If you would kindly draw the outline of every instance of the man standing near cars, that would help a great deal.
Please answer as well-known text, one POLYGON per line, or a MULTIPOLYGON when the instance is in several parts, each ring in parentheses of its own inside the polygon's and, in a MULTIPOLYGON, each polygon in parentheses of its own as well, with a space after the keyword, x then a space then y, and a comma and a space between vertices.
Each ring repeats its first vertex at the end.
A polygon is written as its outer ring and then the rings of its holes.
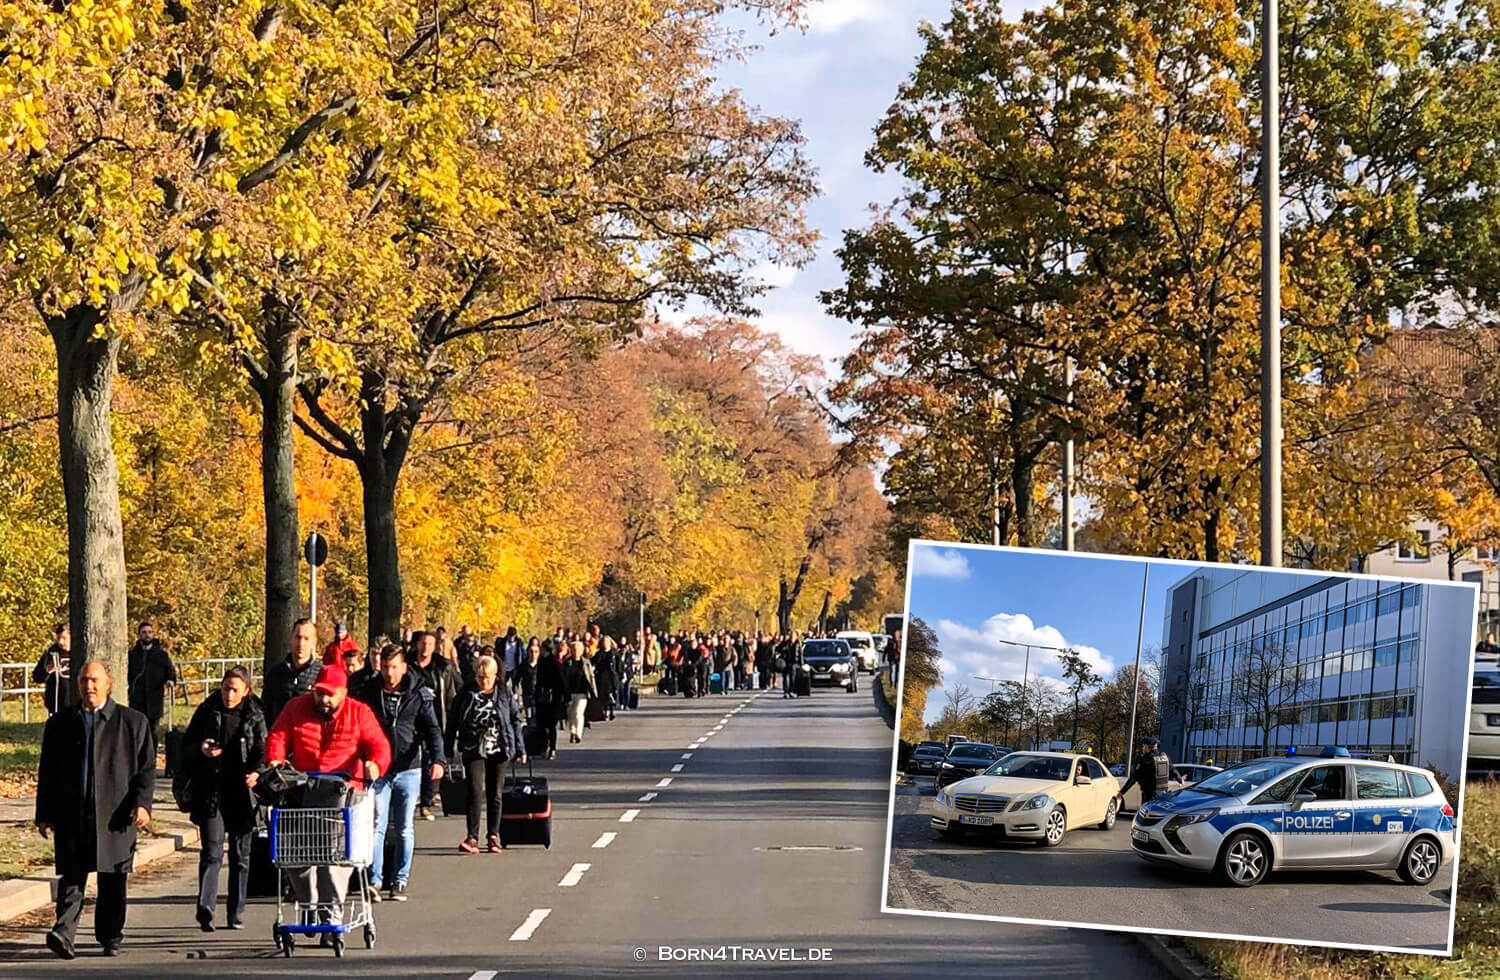
POLYGON ((43 684, 43 701, 49 717, 66 707, 74 701, 72 685, 70 681, 71 636, 68 624, 60 623, 54 629, 54 640, 44 651, 33 670, 32 682, 43 684))
POLYGON ((132 871, 137 832, 149 823, 155 780, 155 741, 147 717, 110 699, 112 680, 104 663, 90 660, 81 671, 78 702, 50 717, 44 726, 38 772, 35 823, 43 837, 55 831, 55 868, 59 877, 55 924, 46 936, 46 946, 62 959, 74 959, 76 930, 83 910, 85 885, 90 872, 97 872, 94 933, 106 956, 119 955, 126 916, 127 876, 132 871))
POLYGON ((161 640, 154 636, 153 624, 147 621, 139 624, 137 642, 129 649, 127 663, 127 680, 128 706, 146 715, 154 734, 164 711, 166 686, 175 680, 174 666, 161 640))
MULTIPOLYGON (((462 685, 461 677, 456 666, 439 653, 440 638, 436 633, 425 632, 416 637, 418 654, 416 662, 410 665, 420 681, 430 688, 434 696, 433 704, 440 733, 445 730, 449 711, 462 685)), ((429 755, 430 748, 423 746, 423 766, 421 772, 421 792, 418 816, 425 821, 435 820, 433 809, 436 801, 437 781, 431 774, 442 760, 442 745, 439 737, 437 753, 429 755)))
POLYGON ((293 699, 310 692, 318 676, 316 628, 310 619, 303 618, 296 621, 291 639, 288 659, 272 666, 266 673, 262 687, 262 701, 268 725, 274 725, 281 710, 293 699))
POLYGON ((1159 739, 1149 736, 1142 739, 1142 752, 1133 769, 1128 780, 1119 792, 1119 799, 1123 805, 1125 795, 1133 785, 1139 785, 1141 790, 1141 806, 1149 803, 1156 795, 1167 791, 1171 776, 1172 769, 1169 757, 1159 749, 1159 739))
MULTIPOLYGON (((405 652, 399 647, 391 646, 383 658, 379 677, 351 690, 354 696, 372 708, 391 746, 392 760, 389 770, 372 784, 376 809, 374 853, 369 882, 373 900, 378 900, 378 890, 384 882, 392 900, 404 902, 414 850, 414 816, 421 790, 423 757, 437 761, 443 758, 443 736, 437 720, 434 692, 408 669, 405 652), (384 847, 388 832, 397 834, 396 868, 384 868, 384 847)), ((431 761, 427 775, 435 782, 442 778, 442 763, 431 761)))

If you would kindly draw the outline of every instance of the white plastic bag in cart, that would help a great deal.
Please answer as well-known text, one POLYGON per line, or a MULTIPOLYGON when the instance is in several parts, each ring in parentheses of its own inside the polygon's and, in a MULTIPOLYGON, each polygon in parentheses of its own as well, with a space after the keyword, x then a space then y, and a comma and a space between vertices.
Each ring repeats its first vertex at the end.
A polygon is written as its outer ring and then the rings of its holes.
POLYGON ((368 866, 373 862, 375 830, 375 804, 374 793, 366 790, 355 790, 349 808, 349 853, 348 860, 351 865, 368 866))

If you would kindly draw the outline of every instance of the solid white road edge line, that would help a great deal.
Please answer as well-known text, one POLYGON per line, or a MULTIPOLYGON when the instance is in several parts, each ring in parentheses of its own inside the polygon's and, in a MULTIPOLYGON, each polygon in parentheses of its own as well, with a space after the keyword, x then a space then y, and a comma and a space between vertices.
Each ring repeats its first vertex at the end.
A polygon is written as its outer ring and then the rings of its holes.
MULTIPOLYGON (((524 922, 510 936, 510 941, 522 941, 529 940, 537 928, 548 916, 552 910, 548 908, 538 908, 532 910, 524 922)), ((483 976, 476 972, 475 977, 483 976)))

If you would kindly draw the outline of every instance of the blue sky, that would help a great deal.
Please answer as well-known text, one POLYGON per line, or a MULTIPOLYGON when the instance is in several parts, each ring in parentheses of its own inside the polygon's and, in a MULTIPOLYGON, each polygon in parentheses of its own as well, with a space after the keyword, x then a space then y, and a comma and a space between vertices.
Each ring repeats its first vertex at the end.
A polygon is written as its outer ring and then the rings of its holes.
MULTIPOLYGON (((873 130, 912 71, 922 47, 916 29, 922 19, 941 25, 948 17, 952 0, 810 0, 804 14, 807 31, 783 31, 772 37, 750 16, 726 14, 727 25, 744 30, 746 39, 761 46, 745 63, 722 66, 721 86, 738 89, 749 104, 768 114, 801 120, 808 158, 816 168, 821 195, 808 206, 809 223, 821 234, 817 258, 803 270, 762 268, 759 277, 775 287, 759 301, 761 326, 773 330, 794 350, 823 357, 830 375, 837 375, 837 361, 854 347, 856 328, 826 315, 816 298, 819 292, 842 284, 841 270, 835 252, 846 229, 867 227, 872 204, 887 205, 900 193, 900 180, 890 174, 878 175, 864 168, 863 157, 873 140, 873 130)), ((1024 6, 1007 2, 1005 9, 1014 17, 1024 6)), ((704 310, 692 305, 685 315, 704 310)))
MULTIPOLYGON (((1021 552, 948 545, 917 544, 913 550, 910 615, 923 619, 937 634, 944 667, 942 687, 929 694, 926 718, 935 721, 950 689, 963 685, 981 696, 993 687, 973 674, 1021 681, 1027 652, 1021 647, 998 642, 1005 639, 1080 650, 1098 673, 1106 676, 1134 659, 1140 623, 1142 575, 1147 563, 1042 551, 1021 552)), ((1148 585, 1144 639, 1146 651, 1160 644, 1165 590, 1189 572, 1185 565, 1153 566, 1148 585)), ((1032 649, 1030 673, 1061 681, 1061 668, 1054 652, 1032 649)))

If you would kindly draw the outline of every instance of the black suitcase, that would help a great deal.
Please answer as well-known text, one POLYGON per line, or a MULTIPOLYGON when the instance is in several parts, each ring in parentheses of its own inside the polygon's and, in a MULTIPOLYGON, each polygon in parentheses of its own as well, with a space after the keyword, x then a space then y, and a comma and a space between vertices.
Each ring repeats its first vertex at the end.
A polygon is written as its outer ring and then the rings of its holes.
POLYGON ((272 862, 269 833, 267 829, 258 829, 253 832, 251 842, 249 872, 247 878, 247 894, 252 897, 274 897, 279 890, 277 870, 272 862))
POLYGON ((444 765, 444 774, 439 783, 439 791, 443 816, 465 815, 468 811, 469 788, 465 775, 465 771, 460 764, 444 765))
POLYGON ((626 695, 627 701, 627 706, 628 710, 635 710, 639 708, 639 689, 632 685, 628 690, 626 695))
POLYGON ((502 785, 500 836, 502 846, 538 844, 550 849, 552 824, 552 809, 547 777, 535 777, 528 763, 528 776, 522 777, 517 774, 512 763, 512 774, 505 777, 502 785))
POLYGON ((800 669, 795 673, 794 693, 799 696, 811 696, 812 692, 811 677, 810 671, 800 669))
POLYGON ((176 684, 171 684, 168 689, 167 704, 167 730, 164 737, 164 775, 168 777, 175 775, 182 765, 184 756, 185 731, 175 730, 173 710, 176 698, 176 684))
POLYGON ((585 715, 586 721, 595 722, 601 722, 605 720, 605 711, 603 698, 596 696, 588 698, 586 705, 585 715))
POLYGON ((677 693, 677 680, 674 674, 669 672, 662 677, 658 683, 658 693, 668 696, 675 696, 677 693))

